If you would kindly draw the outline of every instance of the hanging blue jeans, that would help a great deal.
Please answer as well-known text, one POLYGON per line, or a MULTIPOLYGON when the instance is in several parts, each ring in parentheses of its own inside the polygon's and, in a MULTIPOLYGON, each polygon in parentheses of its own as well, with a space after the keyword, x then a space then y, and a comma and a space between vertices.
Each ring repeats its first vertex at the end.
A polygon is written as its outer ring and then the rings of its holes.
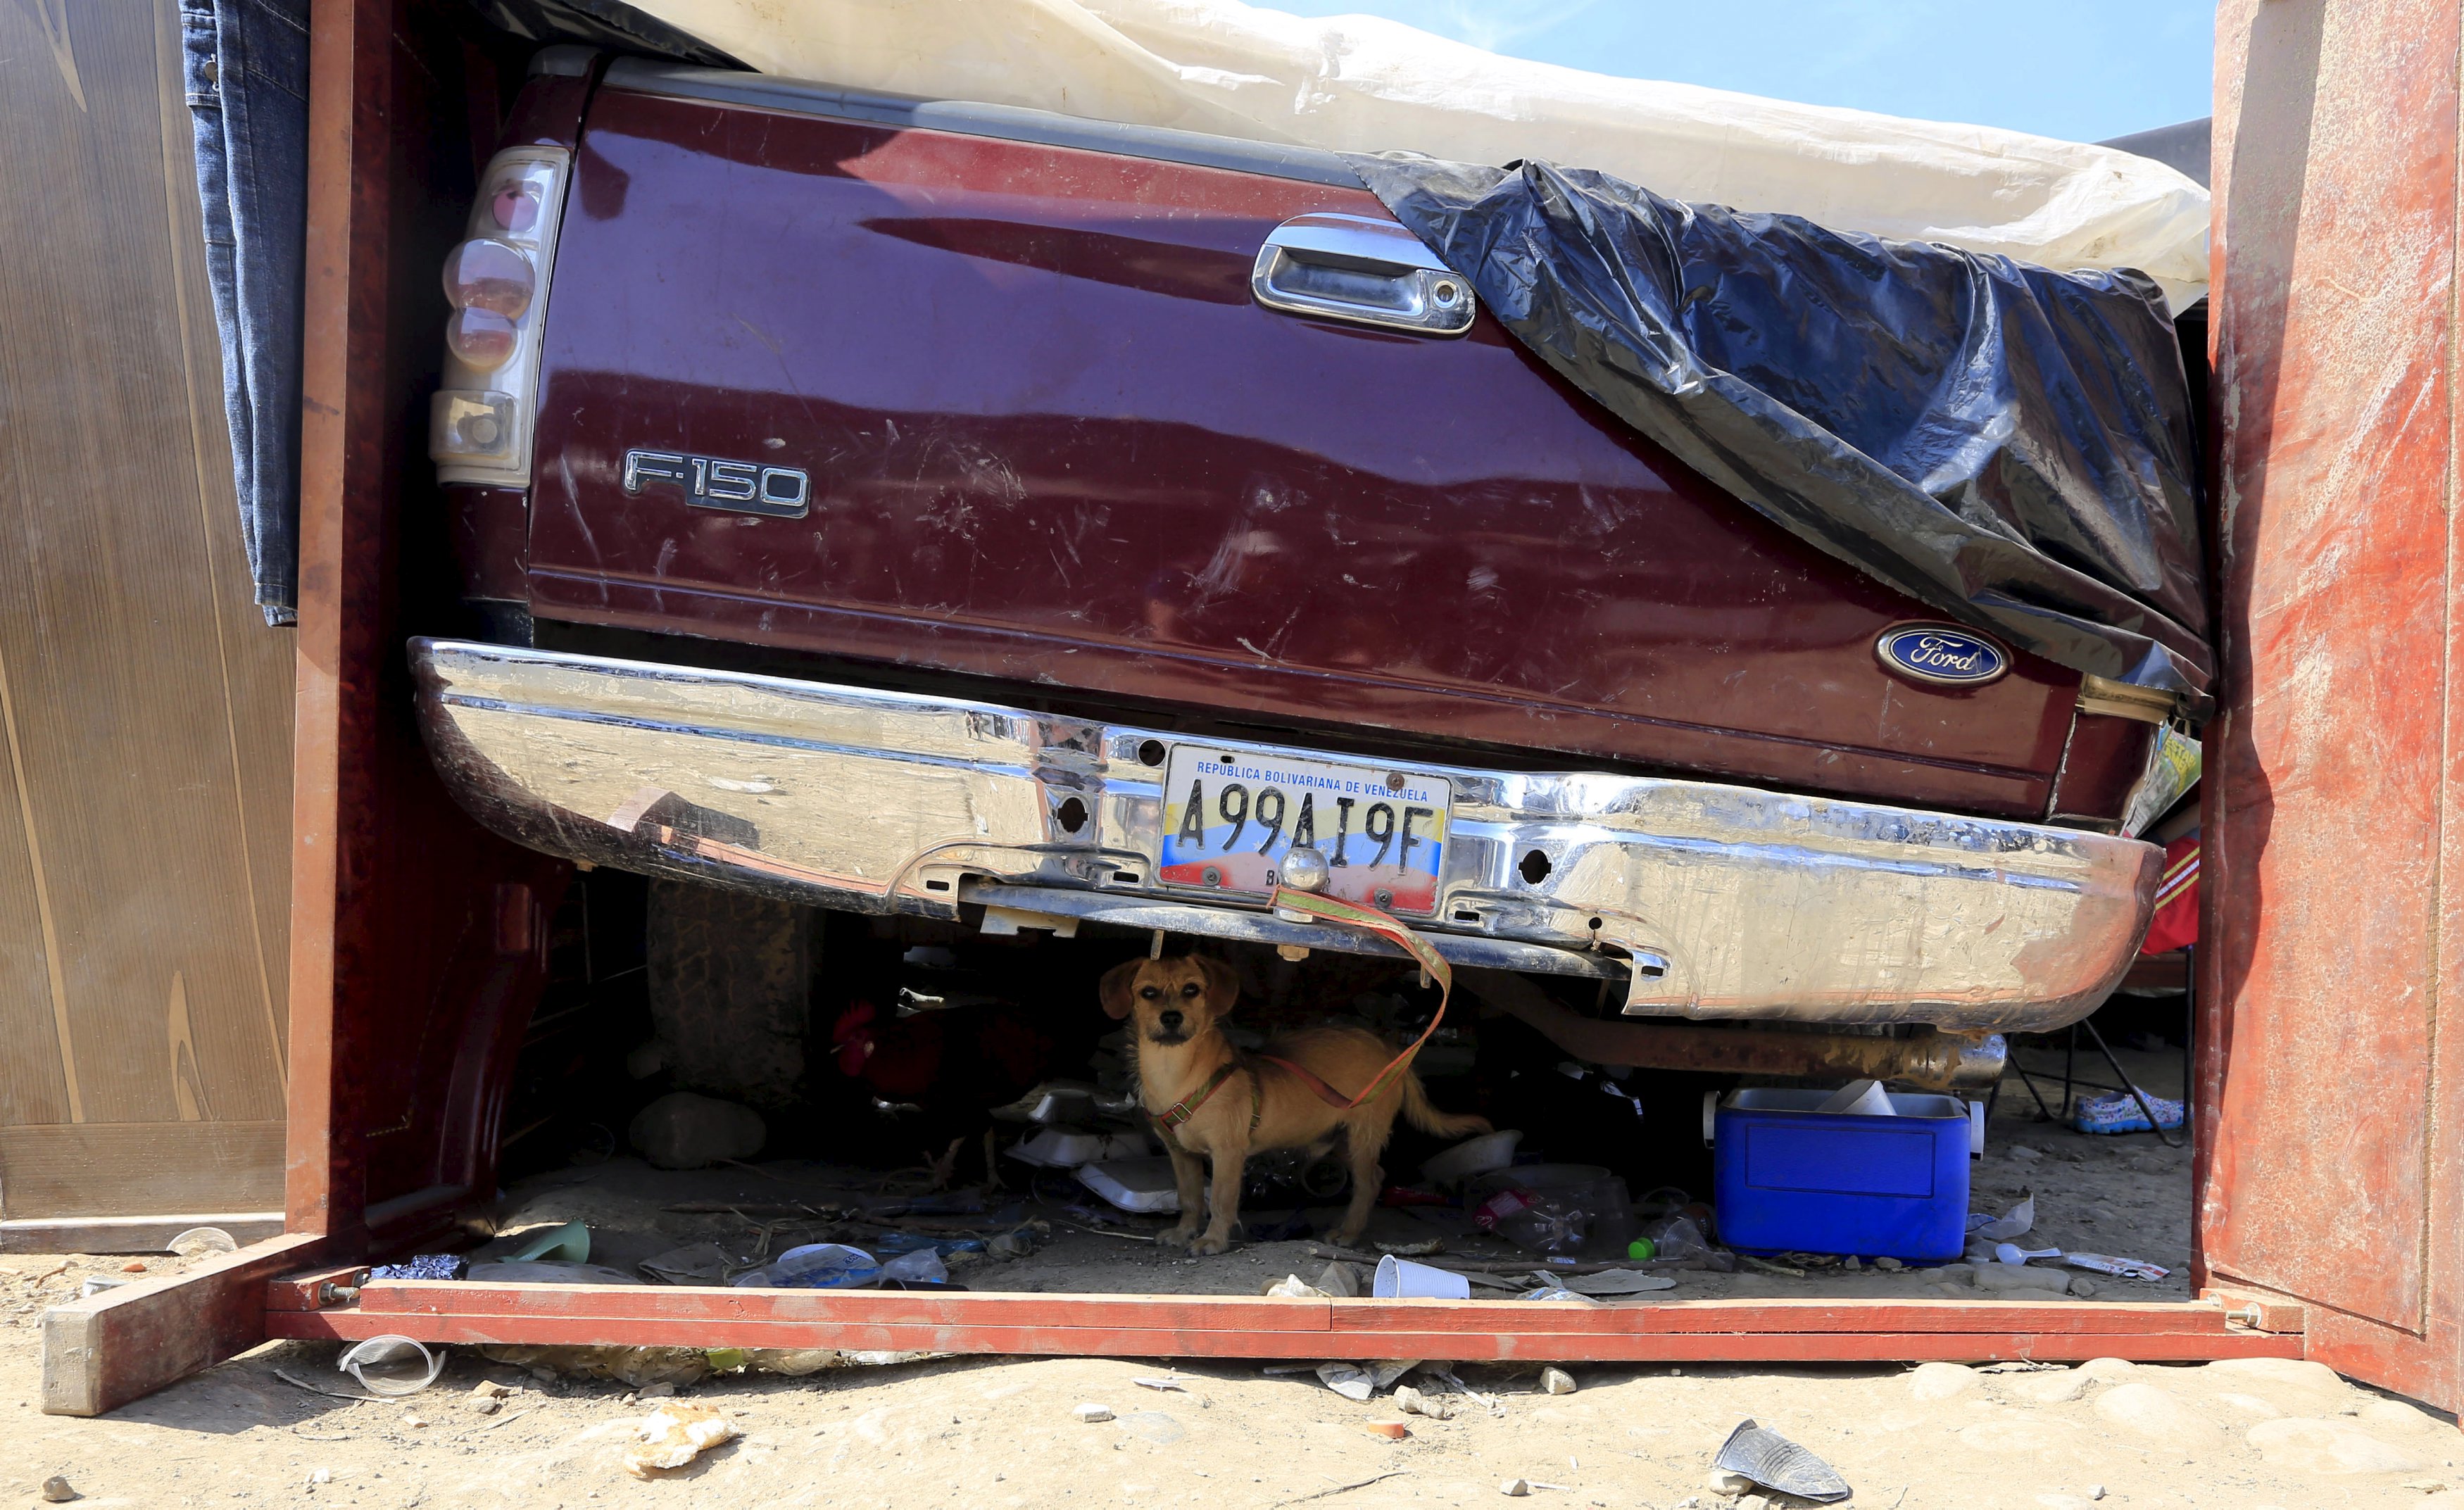
POLYGON ((296 623, 297 607, 302 269, 306 192, 307 0, 181 0, 187 98, 191 111, 209 276, 223 357, 224 391, 242 531, 258 602, 271 625, 296 623))

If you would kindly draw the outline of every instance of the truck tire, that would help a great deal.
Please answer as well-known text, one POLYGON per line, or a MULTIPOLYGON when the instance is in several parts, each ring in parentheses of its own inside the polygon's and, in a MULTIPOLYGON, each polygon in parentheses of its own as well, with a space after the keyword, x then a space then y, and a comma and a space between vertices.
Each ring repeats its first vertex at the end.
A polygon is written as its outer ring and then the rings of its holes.
POLYGON ((741 892, 655 879, 649 889, 646 939, 648 1000, 655 1033, 673 1086, 770 1110, 798 1102, 805 1070, 814 936, 812 914, 804 908, 741 892))

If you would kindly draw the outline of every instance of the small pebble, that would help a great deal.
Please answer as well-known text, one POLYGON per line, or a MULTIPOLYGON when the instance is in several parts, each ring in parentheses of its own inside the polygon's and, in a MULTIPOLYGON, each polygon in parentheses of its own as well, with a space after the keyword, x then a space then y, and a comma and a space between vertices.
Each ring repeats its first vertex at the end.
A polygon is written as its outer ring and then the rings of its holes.
POLYGON ((2030 1162, 2040 1159, 2044 1156, 2038 1149, 2022 1145, 2014 1145, 2009 1150, 2008 1156, 2015 1161, 2030 1162))
POLYGON ((480 1414, 494 1414, 501 1409, 503 1401, 492 1396, 478 1396, 468 1400, 469 1407, 480 1414))
POLYGON ((1738 1500, 1738 1510, 1772 1510, 1772 1502, 1771 1499, 1759 1494, 1749 1494, 1738 1500))
POLYGON ((1560 1368, 1550 1368, 1543 1370, 1540 1382, 1541 1392, 1551 1395, 1566 1395, 1576 1391, 1576 1383, 1568 1372, 1560 1368))
POLYGON ((636 1391, 639 1398, 646 1399, 671 1397, 676 1394, 676 1387, 671 1383, 662 1382, 642 1387, 636 1391))
POLYGON ((494 1381, 484 1380, 473 1386, 471 1393, 473 1398, 502 1398, 511 1392, 510 1387, 494 1381))
POLYGON ((2105 1486, 2099 1484, 2089 1486, 2088 1497, 2092 1501, 2100 1501, 2105 1498, 2106 1492, 2105 1486))
POLYGON ((1885 1256, 1874 1259, 1874 1268, 1885 1272, 1898 1272, 1903 1268, 1903 1262, 1897 1258, 1885 1256))
POLYGON ((311 1485, 330 1483, 333 1478, 331 1469, 319 1467, 308 1473, 306 1482, 311 1485))
POLYGON ((140 1274, 147 1272, 147 1267, 145 1263, 140 1260, 130 1260, 121 1266, 123 1273, 140 1274))
POLYGON ((1115 1413, 1111 1408, 1106 1405, 1091 1402, 1079 1404, 1073 1410, 1072 1414, 1082 1422, 1092 1424, 1111 1421, 1115 1418, 1115 1413))
POLYGON ((429 1424, 428 1420, 413 1412, 406 1412, 402 1418, 402 1423, 406 1428, 414 1429, 424 1429, 429 1424))
POLYGON ((1503 1480, 1499 1487, 1501 1493, 1508 1497, 1522 1498, 1529 1496, 1531 1492, 1529 1480, 1519 1477, 1503 1480))
POLYGON ((1365 1429, 1373 1434, 1398 1441, 1412 1434, 1407 1425, 1400 1421, 1373 1421, 1365 1424, 1365 1429))
POLYGON ((81 1497, 74 1490, 63 1476, 55 1475, 47 1478, 41 1485, 40 1494, 43 1500, 55 1503, 72 1501, 81 1497))
POLYGON ((1715 1493, 1732 1498, 1742 1495, 1754 1487, 1754 1481, 1743 1474, 1714 1467, 1706 1476, 1706 1486, 1715 1493))

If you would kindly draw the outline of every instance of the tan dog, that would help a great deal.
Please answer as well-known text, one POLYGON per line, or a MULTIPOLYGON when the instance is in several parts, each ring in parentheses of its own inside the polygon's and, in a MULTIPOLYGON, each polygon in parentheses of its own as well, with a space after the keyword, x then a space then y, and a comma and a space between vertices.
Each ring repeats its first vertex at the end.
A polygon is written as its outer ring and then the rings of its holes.
MULTIPOLYGON (((1329 1103, 1287 1068, 1239 1053, 1218 1028, 1238 998, 1238 981, 1230 966, 1213 958, 1188 957, 1126 962, 1104 975, 1099 996, 1112 1018, 1133 1018, 1142 1101, 1172 1159, 1178 1189, 1180 1222, 1160 1239, 1203 1255, 1223 1253, 1238 1216, 1245 1161, 1251 1152, 1329 1145, 1337 1129, 1345 1134, 1352 1183, 1351 1203, 1333 1240, 1345 1245, 1357 1240, 1383 1182, 1378 1161, 1398 1113, 1434 1136, 1454 1137, 1491 1130, 1489 1122, 1476 1115, 1449 1116, 1432 1106, 1417 1075, 1407 1068, 1377 1096, 1349 1111, 1329 1103), (1200 1154, 1213 1161, 1211 1220, 1203 1236, 1196 1236, 1202 1204, 1200 1154)), ((1348 1098, 1361 1093, 1393 1060, 1396 1051, 1375 1035, 1358 1028, 1317 1028, 1277 1039, 1265 1052, 1301 1065, 1348 1098)))

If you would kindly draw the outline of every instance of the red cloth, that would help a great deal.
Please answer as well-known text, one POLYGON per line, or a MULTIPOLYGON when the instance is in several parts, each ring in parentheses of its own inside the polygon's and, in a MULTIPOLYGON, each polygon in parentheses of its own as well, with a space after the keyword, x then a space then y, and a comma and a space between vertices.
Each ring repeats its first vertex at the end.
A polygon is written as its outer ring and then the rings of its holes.
POLYGON ((2198 941, 2200 843, 2196 830, 2172 842, 2166 847, 2164 871, 2157 895, 2155 912, 2140 953, 2163 954, 2198 941))

